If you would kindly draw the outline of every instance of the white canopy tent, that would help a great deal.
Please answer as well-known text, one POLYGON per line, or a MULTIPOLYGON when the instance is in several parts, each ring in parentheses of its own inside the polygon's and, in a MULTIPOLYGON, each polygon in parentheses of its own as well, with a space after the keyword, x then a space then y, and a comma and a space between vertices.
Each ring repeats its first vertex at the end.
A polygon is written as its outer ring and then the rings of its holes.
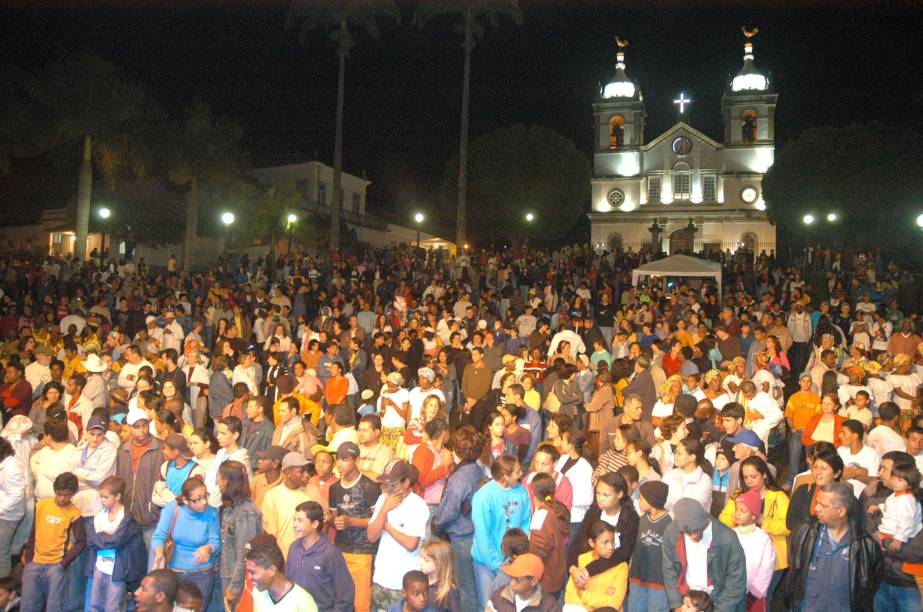
POLYGON ((675 255, 645 264, 632 271, 632 285, 637 286, 641 277, 710 277, 714 279, 720 294, 722 283, 722 271, 720 263, 685 255, 675 255))

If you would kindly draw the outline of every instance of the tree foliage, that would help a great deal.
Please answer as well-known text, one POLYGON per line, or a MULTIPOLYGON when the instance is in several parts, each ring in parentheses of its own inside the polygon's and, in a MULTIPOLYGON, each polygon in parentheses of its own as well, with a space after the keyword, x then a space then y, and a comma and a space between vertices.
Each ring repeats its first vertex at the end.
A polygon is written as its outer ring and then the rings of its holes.
POLYGON ((914 219, 923 209, 923 138, 912 130, 874 123, 852 125, 844 128, 824 127, 808 129, 778 151, 774 164, 763 180, 764 197, 771 220, 777 223, 779 235, 792 239, 812 240, 822 234, 827 238, 839 238, 855 246, 895 246, 901 242, 897 238, 910 238, 917 230, 914 219), (801 219, 810 212, 817 220, 812 226, 805 227, 801 219), (829 212, 837 213, 839 219, 836 224, 826 224, 825 219, 829 212))
POLYGON ((111 210, 111 218, 104 220, 93 214, 90 223, 91 231, 107 233, 113 239, 128 242, 130 252, 137 243, 155 247, 181 242, 183 236, 185 207, 183 193, 163 178, 146 177, 121 180, 112 187, 103 187, 97 191, 97 200, 111 210))
MULTIPOLYGON (((498 244, 528 238, 550 241, 567 237, 585 220, 590 194, 591 171, 588 160, 568 139, 546 127, 515 125, 509 128, 501 128, 472 140, 469 150, 468 215, 472 239, 498 244), (525 223, 526 212, 535 213, 534 227, 525 223)), ((451 211, 456 196, 458 159, 454 158, 447 166, 443 175, 440 197, 445 209, 451 211)))

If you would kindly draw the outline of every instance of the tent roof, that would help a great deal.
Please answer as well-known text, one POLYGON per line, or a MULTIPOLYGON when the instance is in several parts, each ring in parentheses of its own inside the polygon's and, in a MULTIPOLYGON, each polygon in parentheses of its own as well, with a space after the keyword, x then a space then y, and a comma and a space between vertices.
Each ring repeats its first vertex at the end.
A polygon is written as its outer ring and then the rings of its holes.
POLYGON ((720 263, 715 262, 685 255, 674 255, 639 266, 635 271, 642 275, 679 276, 712 276, 717 273, 721 274, 721 267, 720 263))

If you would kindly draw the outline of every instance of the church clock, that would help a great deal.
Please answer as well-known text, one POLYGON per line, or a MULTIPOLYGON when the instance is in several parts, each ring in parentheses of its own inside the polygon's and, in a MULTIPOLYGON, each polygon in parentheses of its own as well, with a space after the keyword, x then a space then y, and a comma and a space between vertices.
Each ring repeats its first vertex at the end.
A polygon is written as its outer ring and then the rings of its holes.
POLYGON ((692 143, 689 138, 683 137, 677 137, 672 143, 672 149, 675 154, 682 156, 684 156, 690 153, 692 147, 692 143))

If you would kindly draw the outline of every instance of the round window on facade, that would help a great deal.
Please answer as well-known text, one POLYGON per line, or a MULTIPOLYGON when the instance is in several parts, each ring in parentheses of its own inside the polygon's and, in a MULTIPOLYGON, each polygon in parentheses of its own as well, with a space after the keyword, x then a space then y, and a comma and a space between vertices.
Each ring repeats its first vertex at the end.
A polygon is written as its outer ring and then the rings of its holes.
POLYGON ((619 189, 612 189, 608 194, 607 199, 609 204, 613 207, 620 207, 624 203, 625 199, 625 195, 623 191, 619 189))
POLYGON ((759 193, 755 187, 751 186, 747 186, 741 190, 740 195, 742 201, 749 204, 753 204, 758 199, 759 193))

